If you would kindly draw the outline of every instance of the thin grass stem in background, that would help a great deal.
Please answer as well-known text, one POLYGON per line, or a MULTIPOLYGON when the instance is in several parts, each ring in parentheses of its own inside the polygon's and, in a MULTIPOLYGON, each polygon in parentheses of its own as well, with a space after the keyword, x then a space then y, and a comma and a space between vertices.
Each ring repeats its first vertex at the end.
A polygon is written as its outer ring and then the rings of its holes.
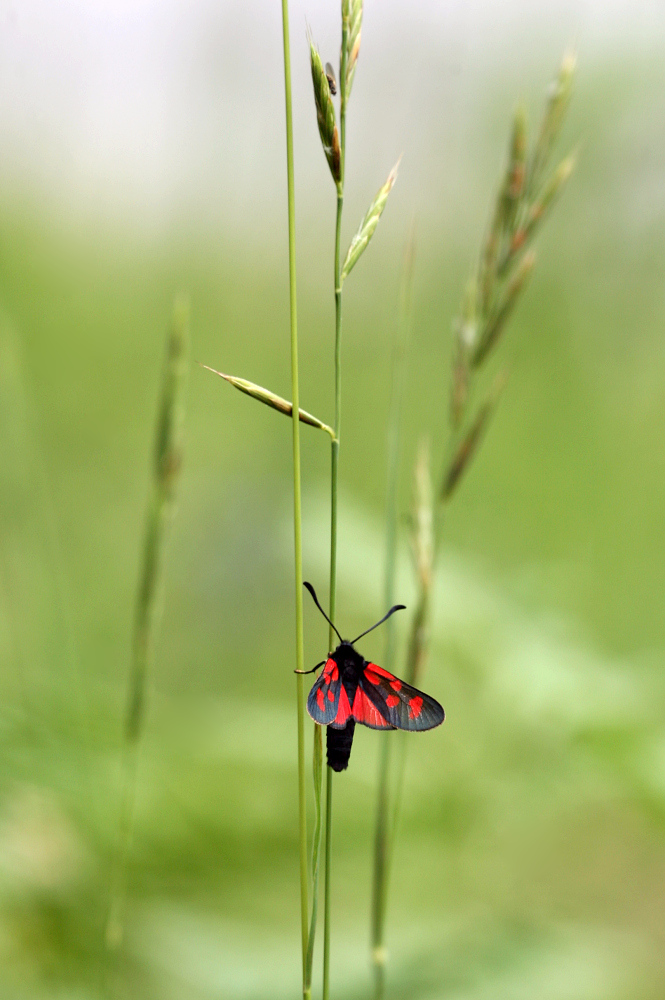
MULTIPOLYGON (((411 545, 417 580, 417 599, 408 642, 404 676, 407 683, 417 687, 425 668, 429 646, 429 615, 435 555, 434 502, 429 441, 424 437, 420 443, 413 471, 411 532, 411 545)), ((383 899, 384 909, 387 905, 387 885, 390 873, 390 863, 395 842, 401 806, 409 734, 397 732, 397 756, 390 816, 387 825, 387 865, 386 888, 383 899)))
MULTIPOLYGON (((383 786, 379 784, 377 808, 373 904, 372 923, 372 960, 374 979, 374 995, 377 1000, 385 995, 386 971, 388 954, 385 942, 385 930, 391 867, 401 809, 409 736, 407 732, 398 731, 391 737, 394 742, 389 759, 389 769, 383 786), (384 815, 379 815, 379 807, 385 810, 384 815)), ((416 686, 424 668, 428 650, 428 621, 434 552, 433 537, 433 496, 430 468, 429 442, 423 438, 418 451, 413 479, 412 545, 418 580, 418 595, 409 637, 404 677, 410 685, 416 686)))
MULTIPOLYGON (((404 253, 400 286, 398 323, 393 350, 392 385, 387 438, 386 513, 386 549, 384 573, 384 607, 391 607, 395 602, 396 555, 397 545, 399 464, 402 412, 406 366, 406 354, 412 318, 411 308, 415 249, 415 232, 413 226, 404 253)), ((385 960, 384 933, 388 870, 388 830, 390 807, 390 782, 391 760, 394 744, 393 733, 378 734, 380 740, 378 786, 375 827, 371 912, 371 942, 375 997, 383 996, 385 960)), ((395 653, 395 618, 389 618, 386 624, 383 667, 394 673, 395 653)))
POLYGON ((323 749, 323 727, 315 723, 313 735, 313 769, 314 803, 315 812, 312 854, 312 895, 311 912, 306 962, 306 981, 310 990, 312 981, 314 949, 318 914, 318 904, 320 860, 322 837, 323 808, 322 803, 323 749))
MULTIPOLYGON (((301 498, 300 449, 300 421, 292 417, 294 532, 295 614, 296 669, 301 672, 296 674, 299 844, 303 995, 306 1000, 311 996, 311 975, 308 983, 308 886, 305 750, 305 723, 304 658, 301 498)), ((299 388, 297 319, 295 216, 295 196, 289 23, 288 0, 282 0, 282 12, 287 165, 289 269, 290 323, 292 403, 293 413, 299 414, 299 388)))
POLYGON ((37 408, 26 376, 20 339, 10 319, 0 310, 0 459, 0 490, 2 522, 10 510, 5 508, 10 497, 30 525, 21 552, 7 543, 10 537, 5 530, 0 537, 0 603, 5 610, 11 652, 6 659, 15 663, 17 687, 21 699, 23 724, 35 731, 44 726, 39 714, 47 699, 43 685, 51 673, 35 674, 35 667, 44 661, 43 652, 34 644, 38 633, 32 622, 43 615, 49 631, 49 656, 58 650, 56 672, 68 671, 70 680, 69 693, 63 708, 80 731, 81 743, 88 764, 92 741, 87 698, 75 636, 73 605, 52 489, 40 439, 37 408), (28 565, 41 568, 47 587, 44 593, 24 567, 28 565), (36 603, 38 594, 42 594, 40 607, 36 603))
POLYGON ((181 466, 185 387, 188 368, 188 305, 182 296, 176 301, 171 328, 168 335, 153 461, 153 480, 147 515, 142 564, 136 603, 132 656, 124 731, 120 815, 117 848, 113 866, 109 914, 106 929, 106 943, 109 950, 117 952, 123 941, 129 863, 135 806, 139 746, 145 724, 148 681, 152 665, 162 603, 164 553, 169 529, 173 517, 176 484, 181 466))

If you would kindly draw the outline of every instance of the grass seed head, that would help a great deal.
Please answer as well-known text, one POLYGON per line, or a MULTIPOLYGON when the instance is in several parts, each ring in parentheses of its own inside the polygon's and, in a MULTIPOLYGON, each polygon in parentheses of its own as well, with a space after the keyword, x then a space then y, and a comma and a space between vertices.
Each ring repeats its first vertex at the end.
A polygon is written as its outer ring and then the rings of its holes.
POLYGON ((396 179, 400 161, 398 160, 385 182, 376 195, 351 242, 341 271, 341 282, 348 275, 366 248, 377 226, 382 213, 386 205, 388 197, 396 179))
POLYGON ((339 185, 341 178, 341 152, 338 129, 336 124, 335 111, 329 82, 319 54, 309 35, 311 67, 318 127, 323 148, 335 183, 339 185))

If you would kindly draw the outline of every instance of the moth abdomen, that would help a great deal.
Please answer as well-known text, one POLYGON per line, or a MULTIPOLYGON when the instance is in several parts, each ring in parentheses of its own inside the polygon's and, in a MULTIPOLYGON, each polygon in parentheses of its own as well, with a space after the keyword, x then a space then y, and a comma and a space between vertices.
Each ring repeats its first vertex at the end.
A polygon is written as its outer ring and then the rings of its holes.
POLYGON ((355 728, 355 719, 349 718, 343 728, 336 728, 331 725, 327 725, 326 736, 327 762, 329 767, 336 772, 344 771, 348 766, 355 728))

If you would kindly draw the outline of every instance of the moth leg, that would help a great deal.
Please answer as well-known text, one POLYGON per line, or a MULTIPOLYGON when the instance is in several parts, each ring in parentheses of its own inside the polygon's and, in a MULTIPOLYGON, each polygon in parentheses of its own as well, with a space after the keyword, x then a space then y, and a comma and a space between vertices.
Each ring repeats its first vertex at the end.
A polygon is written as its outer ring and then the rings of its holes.
POLYGON ((310 670, 294 670, 293 672, 297 674, 304 675, 310 674, 316 671, 328 661, 324 660, 317 664, 310 670))

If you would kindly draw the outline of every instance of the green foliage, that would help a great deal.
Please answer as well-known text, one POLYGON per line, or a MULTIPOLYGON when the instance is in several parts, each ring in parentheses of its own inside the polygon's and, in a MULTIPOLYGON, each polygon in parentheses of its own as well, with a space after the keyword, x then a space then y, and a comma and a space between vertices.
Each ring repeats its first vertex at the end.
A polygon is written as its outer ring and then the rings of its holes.
MULTIPOLYGON (((587 140, 576 178, 542 236, 541 261, 503 343, 513 362, 511 380, 460 501, 449 506, 435 589, 427 683, 449 714, 438 733, 413 738, 404 784, 403 816, 393 868, 388 942, 393 997, 536 997, 552 1000, 658 1000, 662 991, 662 841, 665 834, 661 652, 665 644, 661 443, 665 431, 662 279, 665 243, 653 209, 652 176, 635 159, 637 113, 662 91, 661 69, 638 68, 589 74, 574 108, 587 140), (650 210, 639 224, 640 193, 650 210)), ((0 339, 0 631, 3 751, 0 766, 0 993, 12 1000, 98 1000, 110 857, 117 814, 117 767, 137 572, 163 345, 175 284, 190 288, 196 358, 222 357, 267 385, 282 385, 289 373, 273 320, 287 300, 273 247, 253 242, 251 258, 206 237, 136 242, 56 230, 25 204, 0 213, 4 313, 0 339)), ((293 571, 290 448, 281 417, 230 392, 196 367, 190 380, 187 448, 168 563, 156 683, 141 769, 121 996, 139 1000, 287 1000, 299 991, 292 594, 285 582, 293 571)), ((382 273, 375 288, 358 281, 347 307, 354 333, 345 343, 345 363, 355 376, 345 401, 346 436, 341 476, 339 612, 352 635, 381 612, 385 464, 383 426, 389 368, 386 336, 395 308, 394 277, 382 273)), ((443 340, 479 233, 456 217, 435 227, 422 217, 403 448, 410 455, 427 428, 435 460, 452 339, 443 340)), ((335 865, 345 888, 333 901, 336 953, 345 955, 334 997, 349 1000, 367 997, 367 923, 376 733, 359 731, 344 786, 335 788, 335 865)), ((329 462, 322 435, 302 434, 309 464, 304 486, 306 574, 316 581, 327 578, 329 462)), ((303 339, 303 396, 322 415, 332 410, 332 391, 318 384, 319 333, 330 323, 329 303, 319 303, 318 275, 303 268, 301 282, 303 339)), ((399 551, 396 593, 412 609, 415 595, 409 552, 399 551)), ((315 664, 328 633, 313 614, 307 620, 306 666, 315 664)), ((378 632, 361 649, 377 659, 384 648, 378 632)), ((493 163, 499 148, 484 140, 477 160, 493 163)), ((402 482, 399 510, 408 510, 408 483, 402 482)), ((399 260, 403 234, 385 251, 399 260)), ((500 117, 511 92, 490 106, 500 117)))

